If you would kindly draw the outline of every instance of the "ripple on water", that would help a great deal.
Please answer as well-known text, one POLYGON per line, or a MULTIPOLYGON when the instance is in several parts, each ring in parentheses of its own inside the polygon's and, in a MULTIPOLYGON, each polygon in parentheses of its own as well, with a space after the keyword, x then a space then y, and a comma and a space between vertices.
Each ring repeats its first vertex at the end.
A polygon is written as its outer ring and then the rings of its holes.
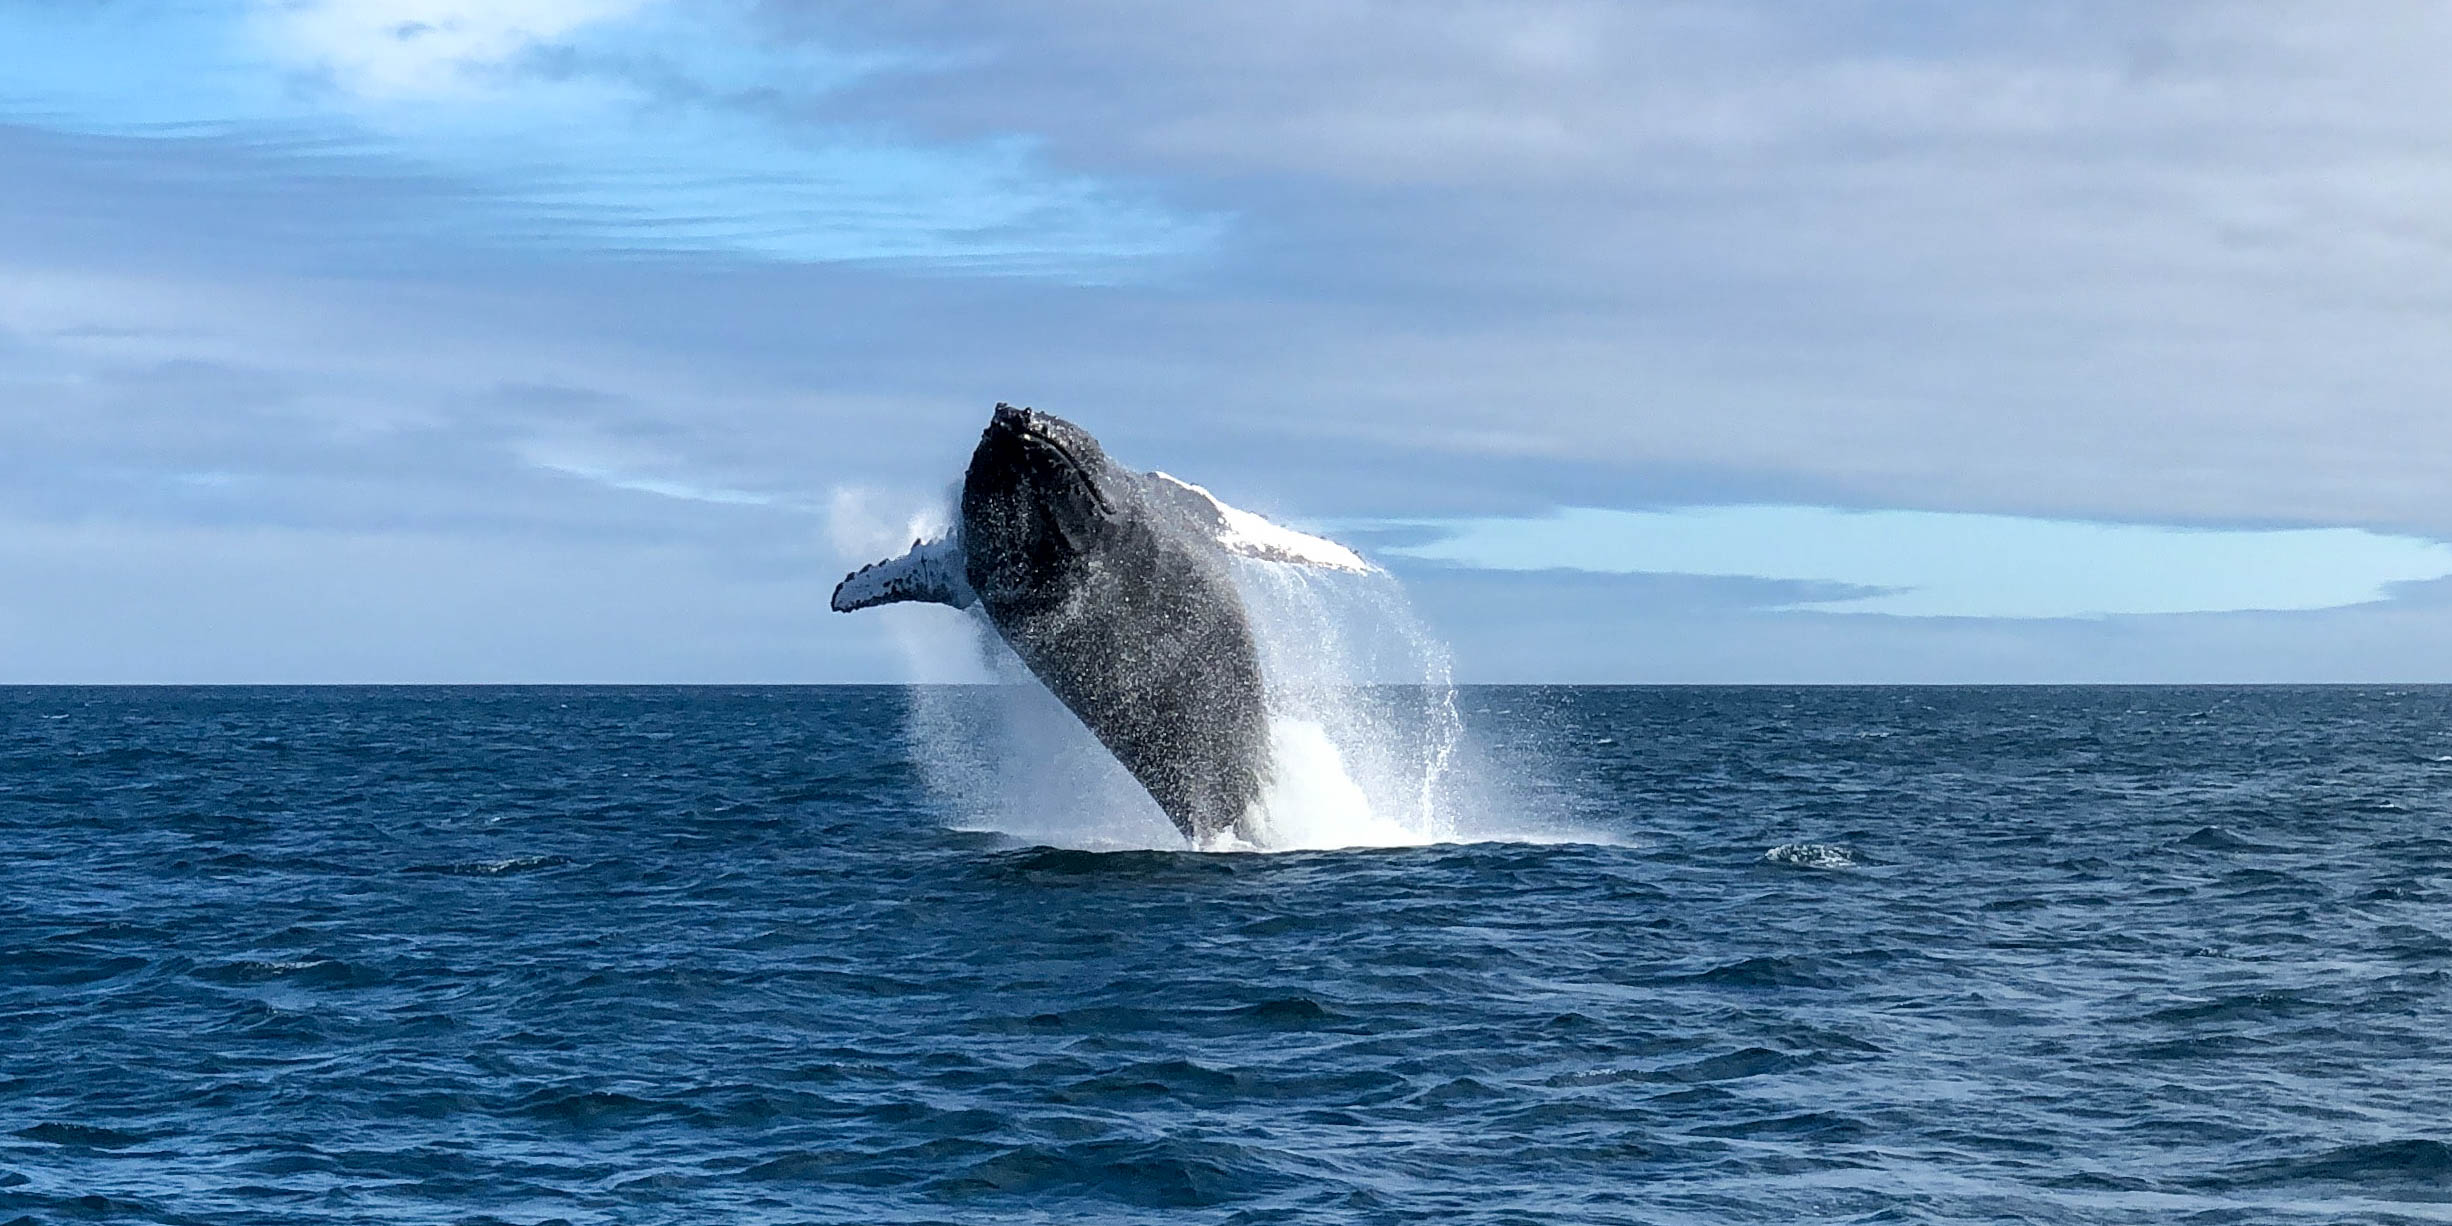
POLYGON ((113 1150, 142 1144, 153 1139, 149 1134, 75 1123, 45 1122, 18 1130, 14 1135, 28 1140, 51 1145, 82 1149, 113 1150))
POLYGON ((2309 1183, 2348 1185, 2376 1198, 2452 1202, 2452 1145, 2434 1138, 2405 1138, 2332 1147, 2318 1152, 2239 1165, 2210 1181, 2219 1186, 2287 1186, 2309 1183))
POLYGON ((1586 690, 1462 691, 1468 749, 1522 770, 1538 814, 1490 801, 1489 826, 1602 826, 1580 843, 1508 841, 1262 855, 1070 850, 945 829, 967 818, 925 787, 902 729, 912 696, 892 689, 0 691, 0 1222, 698 1221, 1372 1223, 2412 1221, 2441 1219, 2452 1189, 2436 1030, 2452 1012, 2452 933, 2442 922, 2452 805, 2428 765, 2452 719, 2448 690, 1586 690))

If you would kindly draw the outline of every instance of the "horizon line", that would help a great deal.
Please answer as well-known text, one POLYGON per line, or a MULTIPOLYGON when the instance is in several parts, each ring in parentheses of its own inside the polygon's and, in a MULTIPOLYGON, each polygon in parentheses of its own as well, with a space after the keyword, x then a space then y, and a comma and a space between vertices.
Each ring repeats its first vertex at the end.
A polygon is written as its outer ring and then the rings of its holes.
MULTIPOLYGON (((2370 689, 2387 688, 2452 689, 2452 680, 2205 681, 2096 681, 1462 681, 1449 684, 1452 689, 1983 689, 2370 689)), ((995 689, 1024 684, 1019 682, 763 681, 624 682, 620 681, 464 681, 158 682, 0 681, 0 690, 337 689, 871 689, 995 689)), ((1437 686, 1399 682, 1366 682, 1344 687, 1358 689, 1423 689, 1437 686)))

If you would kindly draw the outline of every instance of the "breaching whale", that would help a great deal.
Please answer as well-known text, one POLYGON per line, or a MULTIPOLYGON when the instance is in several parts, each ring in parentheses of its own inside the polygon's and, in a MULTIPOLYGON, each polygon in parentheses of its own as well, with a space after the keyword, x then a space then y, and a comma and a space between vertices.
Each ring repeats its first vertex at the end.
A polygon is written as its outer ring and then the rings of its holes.
POLYGON ((1253 811, 1270 772, 1267 714, 1259 656, 1248 614, 1229 574, 1228 555, 1365 573, 1373 568, 1342 545, 1277 526, 1165 473, 1134 473, 1112 462, 1089 432, 1056 416, 999 403, 972 456, 960 491, 958 521, 943 538, 915 541, 907 554, 851 572, 835 589, 830 606, 840 613, 903 600, 979 608, 1017 657, 1131 773, 1184 835, 1199 844, 1225 831, 1251 839, 1253 811))

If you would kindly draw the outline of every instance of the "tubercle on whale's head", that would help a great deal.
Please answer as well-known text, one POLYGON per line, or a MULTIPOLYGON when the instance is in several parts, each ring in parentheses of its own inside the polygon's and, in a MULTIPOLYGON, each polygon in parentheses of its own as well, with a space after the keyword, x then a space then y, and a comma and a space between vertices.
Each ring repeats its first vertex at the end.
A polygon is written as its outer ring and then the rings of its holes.
POLYGON ((1074 424, 1056 416, 999 403, 982 435, 965 477, 961 500, 962 527, 969 579, 983 595, 1027 590, 1093 547, 1117 515, 1129 489, 1094 437, 1074 424))

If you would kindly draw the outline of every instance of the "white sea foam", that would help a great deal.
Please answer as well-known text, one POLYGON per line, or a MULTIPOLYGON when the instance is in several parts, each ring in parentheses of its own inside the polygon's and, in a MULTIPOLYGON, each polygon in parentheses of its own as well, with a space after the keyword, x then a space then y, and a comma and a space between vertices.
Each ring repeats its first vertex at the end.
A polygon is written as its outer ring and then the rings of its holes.
POLYGON ((1255 832, 1258 850, 1326 849, 1409 846, 1438 840, 1435 813, 1428 822, 1409 824, 1402 814, 1391 816, 1356 780, 1344 756, 1322 723, 1281 715, 1272 719, 1271 740, 1273 775, 1261 798, 1255 832))
POLYGON ((1859 867, 1861 863, 1850 849, 1835 845, 1808 843, 1794 843, 1776 846, 1766 851, 1763 858, 1768 861, 1809 869, 1839 870, 1859 867))

